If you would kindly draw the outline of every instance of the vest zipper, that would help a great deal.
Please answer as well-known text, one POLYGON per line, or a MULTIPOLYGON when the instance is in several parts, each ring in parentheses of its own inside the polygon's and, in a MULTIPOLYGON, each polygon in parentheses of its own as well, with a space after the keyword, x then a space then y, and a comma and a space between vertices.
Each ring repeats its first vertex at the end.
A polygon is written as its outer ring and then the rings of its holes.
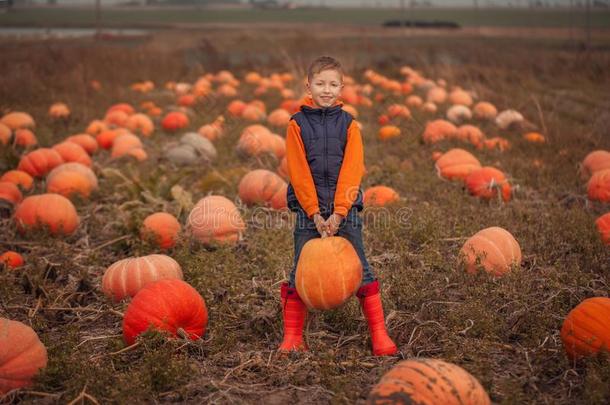
POLYGON ((324 150, 324 160, 325 166, 324 168, 325 182, 327 197, 326 204, 329 212, 330 210, 330 192, 329 188, 328 169, 328 141, 327 137, 326 116, 327 110, 323 108, 322 123, 324 130, 324 143, 325 141, 324 150))

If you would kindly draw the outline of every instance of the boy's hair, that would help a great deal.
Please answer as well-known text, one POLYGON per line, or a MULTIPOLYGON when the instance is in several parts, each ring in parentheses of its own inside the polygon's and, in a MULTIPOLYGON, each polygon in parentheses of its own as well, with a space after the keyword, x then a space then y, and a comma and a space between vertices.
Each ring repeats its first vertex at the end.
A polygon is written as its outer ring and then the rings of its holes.
POLYGON ((310 65, 308 69, 308 73, 307 77, 309 82, 311 82, 314 75, 319 73, 325 70, 335 70, 339 72, 343 76, 344 74, 342 66, 340 62, 334 58, 329 56, 322 56, 315 59, 310 65))

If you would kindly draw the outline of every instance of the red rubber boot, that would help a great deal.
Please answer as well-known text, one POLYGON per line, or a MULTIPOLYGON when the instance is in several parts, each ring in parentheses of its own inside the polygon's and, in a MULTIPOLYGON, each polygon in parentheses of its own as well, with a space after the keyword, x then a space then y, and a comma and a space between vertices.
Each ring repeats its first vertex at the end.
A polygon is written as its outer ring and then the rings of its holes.
POLYGON ((278 350, 283 352, 298 351, 308 351, 302 337, 303 328, 307 314, 307 308, 298 295, 295 288, 290 288, 288 283, 283 283, 281 287, 281 302, 283 311, 284 333, 283 341, 278 350))
POLYGON ((374 355, 379 356, 393 355, 397 353, 397 347, 388 334, 386 329, 382 304, 379 288, 379 283, 377 280, 361 287, 356 294, 360 301, 361 306, 368 323, 374 355))

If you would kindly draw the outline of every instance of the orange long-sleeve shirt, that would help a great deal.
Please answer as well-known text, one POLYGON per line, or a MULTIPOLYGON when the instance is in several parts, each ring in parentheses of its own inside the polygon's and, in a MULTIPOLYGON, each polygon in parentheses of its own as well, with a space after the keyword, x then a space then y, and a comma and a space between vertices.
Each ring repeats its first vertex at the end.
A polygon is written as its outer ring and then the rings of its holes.
MULTIPOLYGON (((300 204, 310 218, 319 211, 318 199, 314 182, 308 162, 304 145, 301 136, 301 131, 295 120, 291 120, 287 128, 286 143, 286 154, 289 177, 296 196, 300 204)), ((347 130, 346 146, 334 197, 334 212, 341 215, 346 216, 357 196, 364 169, 364 158, 362 138, 358 124, 353 120, 347 130)))

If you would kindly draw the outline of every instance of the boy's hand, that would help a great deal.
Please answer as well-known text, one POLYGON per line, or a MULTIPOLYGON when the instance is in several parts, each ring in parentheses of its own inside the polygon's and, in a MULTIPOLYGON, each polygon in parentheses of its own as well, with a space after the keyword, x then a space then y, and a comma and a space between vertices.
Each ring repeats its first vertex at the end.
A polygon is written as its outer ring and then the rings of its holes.
POLYGON ((328 235, 328 230, 327 223, 320 214, 316 213, 313 217, 313 220, 318 232, 321 236, 323 238, 330 235, 328 235))
POLYGON ((344 217, 338 213, 334 213, 327 219, 326 224, 328 231, 329 236, 334 236, 338 231, 340 225, 344 217))

